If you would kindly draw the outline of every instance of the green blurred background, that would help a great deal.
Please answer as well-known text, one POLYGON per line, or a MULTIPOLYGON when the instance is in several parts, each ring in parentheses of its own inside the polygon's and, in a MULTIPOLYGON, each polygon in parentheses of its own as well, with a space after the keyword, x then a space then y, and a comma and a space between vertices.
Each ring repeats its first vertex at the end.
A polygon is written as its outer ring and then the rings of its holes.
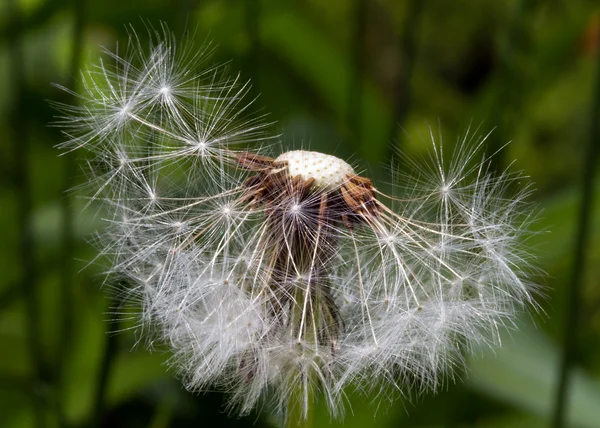
MULTIPOLYGON (((525 315, 496 352, 483 351, 469 361, 469 371, 437 393, 378 407, 376 397, 350 397, 351 410, 343 423, 346 427, 445 426, 512 427, 548 426, 555 419, 559 371, 565 333, 569 338, 567 360, 573 364, 567 395, 567 427, 600 427, 600 188, 587 146, 600 143, 592 125, 600 120, 597 65, 600 46, 600 5, 594 1, 476 0, 291 0, 1 0, 0 5, 0 369, 0 427, 61 426, 163 427, 170 426, 274 426, 267 410, 242 419, 225 415, 221 393, 192 394, 185 391, 164 364, 168 353, 147 351, 131 321, 120 320, 111 313, 119 303, 96 266, 85 267, 95 254, 86 239, 102 222, 75 197, 64 191, 81 181, 76 156, 58 156, 59 130, 48 125, 55 114, 46 100, 74 103, 69 95, 51 86, 52 82, 76 88, 77 70, 98 58, 101 46, 113 50, 117 40, 125 43, 130 22, 144 39, 148 23, 158 27, 162 20, 179 35, 189 32, 201 43, 208 39, 217 44, 215 62, 231 61, 231 68, 253 81, 252 95, 260 95, 254 105, 257 112, 268 112, 285 147, 302 145, 350 159, 368 170, 376 181, 384 177, 382 165, 399 145, 407 154, 418 156, 427 146, 423 136, 430 126, 444 134, 448 149, 471 123, 485 133, 495 127, 487 148, 491 151, 513 141, 495 160, 497 169, 512 163, 531 177, 538 189, 534 197, 544 211, 531 244, 539 264, 547 273, 541 305, 545 314, 525 315), (588 242, 580 256, 576 250, 579 236, 588 242), (582 199, 587 201, 588 220, 581 216, 582 199), (577 323, 568 323, 569 300, 577 323), (570 301, 573 289, 580 299, 570 301)), ((317 408, 314 426, 328 426, 330 420, 323 407, 317 408)))

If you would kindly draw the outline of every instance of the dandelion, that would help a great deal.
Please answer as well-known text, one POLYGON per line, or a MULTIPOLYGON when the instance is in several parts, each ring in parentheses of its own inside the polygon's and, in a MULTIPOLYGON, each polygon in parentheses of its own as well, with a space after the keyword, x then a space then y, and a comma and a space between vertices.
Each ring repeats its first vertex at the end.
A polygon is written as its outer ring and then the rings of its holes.
POLYGON ((505 195, 521 177, 512 171, 494 174, 481 150, 486 139, 468 131, 447 163, 442 142, 431 134, 430 166, 404 161, 404 171, 394 171, 393 189, 385 194, 352 165, 332 155, 303 150, 277 151, 262 117, 251 116, 246 98, 249 86, 238 77, 227 78, 223 67, 207 67, 208 48, 196 51, 189 45, 178 46, 165 28, 153 33, 147 49, 133 32, 125 54, 106 52, 109 57, 83 72, 79 106, 58 105, 66 140, 60 147, 65 150, 86 149, 89 153, 91 200, 103 204, 107 229, 99 238, 101 256, 110 259, 109 273, 126 286, 125 294, 141 308, 140 325, 165 341, 173 352, 171 362, 189 389, 199 391, 217 387, 229 393, 231 406, 244 415, 266 398, 289 422, 293 414, 305 419, 314 400, 324 399, 333 417, 343 417, 346 390, 351 386, 359 391, 385 393, 393 389, 404 395, 438 389, 454 368, 463 366, 463 354, 482 345, 498 345, 500 329, 534 301, 530 257, 522 243, 531 220, 527 186, 510 197, 505 195))

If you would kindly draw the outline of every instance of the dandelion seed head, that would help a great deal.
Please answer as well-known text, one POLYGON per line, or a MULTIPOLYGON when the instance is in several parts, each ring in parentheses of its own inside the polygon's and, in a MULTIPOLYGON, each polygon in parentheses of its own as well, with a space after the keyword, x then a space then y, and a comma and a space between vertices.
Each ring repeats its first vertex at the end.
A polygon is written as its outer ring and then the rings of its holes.
POLYGON ((83 75, 82 106, 58 106, 68 138, 60 147, 65 150, 86 149, 95 157, 89 162, 91 198, 109 212, 106 231, 97 239, 100 255, 110 261, 109 272, 125 285, 119 293, 141 308, 141 329, 153 332, 149 342, 163 341, 174 352, 170 364, 192 391, 219 388, 230 393, 232 407, 244 415, 266 398, 282 414, 294 400, 306 416, 314 392, 324 399, 334 418, 343 415, 346 388, 380 392, 384 384, 406 395, 440 388, 454 369, 464 367, 465 353, 480 346, 496 346, 499 329, 534 301, 536 287, 531 279, 536 270, 523 240, 534 217, 526 198, 531 191, 526 187, 509 195, 521 175, 508 171, 492 174, 488 159, 480 156, 486 136, 480 137, 477 130, 467 130, 448 163, 442 153, 442 142, 432 138, 430 160, 424 164, 406 159, 407 168, 395 175, 389 194, 379 192, 369 177, 358 175, 349 163, 330 154, 299 150, 278 152, 270 143, 263 119, 249 114, 252 103, 245 100, 249 85, 224 75, 223 67, 206 65, 207 50, 177 45, 166 29, 151 34, 152 44, 145 50, 134 34, 128 55, 113 54, 83 75))

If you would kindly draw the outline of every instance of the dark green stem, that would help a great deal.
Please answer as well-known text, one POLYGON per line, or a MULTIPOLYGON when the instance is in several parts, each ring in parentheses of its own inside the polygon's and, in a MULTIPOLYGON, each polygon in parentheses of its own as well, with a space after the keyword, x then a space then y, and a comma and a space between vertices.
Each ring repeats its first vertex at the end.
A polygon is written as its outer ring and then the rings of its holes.
POLYGON ((92 413, 92 418, 89 424, 90 427, 99 427, 103 426, 102 422, 106 403, 106 394, 111 371, 117 349, 117 338, 116 333, 119 328, 118 309, 114 306, 118 306, 118 299, 116 297, 109 299, 109 309, 108 313, 110 318, 107 336, 102 360, 97 375, 96 388, 94 398, 94 409, 92 413))
MULTIPOLYGON (((25 101, 25 69, 22 45, 22 38, 21 15, 18 1, 12 0, 9 5, 10 11, 10 20, 13 26, 13 41, 9 43, 11 72, 11 86, 14 91, 13 107, 11 118, 13 129, 13 139, 15 158, 15 167, 14 188, 17 195, 17 216, 20 239, 18 250, 22 272, 22 289, 25 297, 26 323, 26 332, 34 382, 34 388, 42 388, 48 372, 45 369, 39 319, 40 310, 36 288, 36 279, 35 250, 31 225, 32 215, 31 184, 29 178, 29 150, 27 114, 28 110, 25 101)), ((45 426, 44 406, 40 399, 34 396, 34 402, 36 426, 41 427, 45 426)))
POLYGON ((244 60, 245 64, 245 69, 248 70, 251 82, 254 89, 253 92, 256 96, 260 93, 259 67, 261 56, 260 37, 261 1, 259 0, 244 0, 245 4, 245 21, 246 29, 250 43, 250 48, 244 60))
POLYGON ((188 30, 190 16, 192 16, 200 1, 198 0, 177 0, 178 15, 178 19, 177 28, 180 33, 188 30))
POLYGON ((347 120, 348 126, 353 134, 354 140, 357 144, 362 144, 362 128, 361 124, 363 96, 363 79, 365 71, 365 38, 367 19, 367 7, 366 0, 355 0, 353 20, 354 24, 354 31, 352 41, 352 65, 350 75, 348 91, 347 120))
POLYGON ((4 288, 0 293, 0 311, 8 307, 23 296, 23 290, 20 283, 11 283, 4 288))
MULTIPOLYGON (((402 62, 395 91, 397 95, 394 101, 394 122, 392 123, 389 135, 389 143, 392 143, 397 137, 397 130, 402 128, 405 119, 411 108, 412 99, 410 83, 413 72, 416 57, 417 37, 417 27, 425 2, 424 0, 409 0, 407 3, 407 9, 402 32, 399 42, 402 62)), ((398 140, 395 145, 389 144, 388 159, 393 160, 396 167, 399 160, 397 149, 401 146, 398 140)))
POLYGON ((513 6, 513 10, 504 35, 498 48, 498 61, 497 72, 499 83, 497 84, 492 108, 488 116, 494 121, 493 125, 498 128, 488 137, 486 145, 488 154, 495 154, 490 159, 492 170, 499 172, 503 170, 504 160, 504 151, 500 149, 511 139, 507 137, 507 129, 512 129, 516 126, 519 115, 522 110, 523 98, 527 83, 524 79, 524 71, 518 68, 519 58, 528 55, 531 50, 531 27, 529 17, 535 4, 532 0, 517 0, 513 6))
MULTIPOLYGON (((70 198, 65 194, 61 200, 62 221, 62 234, 61 269, 61 288, 62 320, 58 364, 66 360, 65 356, 69 352, 74 323, 73 310, 73 276, 72 263, 74 244, 74 232, 73 211, 70 198)), ((76 85, 76 77, 78 73, 84 36, 85 0, 74 0, 73 5, 75 19, 73 25, 71 64, 67 87, 74 89, 76 85)), ((73 153, 65 153, 64 157, 64 175, 62 189, 68 192, 74 185, 76 164, 73 153)), ((61 372, 64 367, 60 367, 61 372)))
MULTIPOLYGON (((591 212, 593 204, 593 195, 594 175, 600 148, 600 49, 597 49, 597 71, 594 94, 593 105, 591 110, 588 146, 585 155, 585 163, 582 180, 582 196, 579 219, 574 251, 574 260, 572 268, 570 285, 568 289, 567 306, 567 311, 564 335, 562 360, 560 365, 559 378, 553 422, 554 427, 560 428, 565 426, 570 384, 570 372, 578 357, 578 343, 579 321, 578 316, 581 306, 581 292, 583 275, 585 268, 585 257, 590 231, 591 212)), ((598 38, 600 43, 600 34, 598 38)))

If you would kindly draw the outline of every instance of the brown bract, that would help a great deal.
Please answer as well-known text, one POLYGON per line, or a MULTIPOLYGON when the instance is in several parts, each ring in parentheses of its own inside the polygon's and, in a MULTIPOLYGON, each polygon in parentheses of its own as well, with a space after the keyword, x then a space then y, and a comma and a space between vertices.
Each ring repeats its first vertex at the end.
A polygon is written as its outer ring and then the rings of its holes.
POLYGON ((383 206, 376 200, 374 187, 369 179, 349 173, 338 186, 319 186, 313 177, 306 179, 299 175, 291 176, 287 162, 251 153, 238 153, 233 156, 237 166, 256 173, 245 180, 241 199, 251 206, 264 210, 264 226, 266 231, 258 247, 263 249, 261 258, 266 261, 264 267, 270 278, 267 282, 270 290, 270 313, 282 324, 283 330, 291 332, 301 345, 311 343, 318 348, 329 349, 331 355, 336 352, 339 337, 344 328, 344 322, 332 295, 330 280, 332 262, 338 251, 339 240, 345 226, 348 231, 361 224, 371 226, 383 211, 383 206))
POLYGON ((323 189, 315 185, 315 179, 304 179, 299 175, 291 176, 288 171, 287 162, 247 152, 234 154, 237 164, 243 168, 258 173, 245 181, 244 185, 246 189, 245 198, 256 204, 280 204, 289 200, 304 201, 308 198, 314 198, 318 194, 322 195, 318 198, 318 220, 331 224, 342 222, 347 228, 352 229, 355 224, 368 223, 368 216, 378 216, 382 209, 375 196, 375 189, 370 179, 354 174, 348 174, 345 181, 339 186, 333 189, 323 189))

